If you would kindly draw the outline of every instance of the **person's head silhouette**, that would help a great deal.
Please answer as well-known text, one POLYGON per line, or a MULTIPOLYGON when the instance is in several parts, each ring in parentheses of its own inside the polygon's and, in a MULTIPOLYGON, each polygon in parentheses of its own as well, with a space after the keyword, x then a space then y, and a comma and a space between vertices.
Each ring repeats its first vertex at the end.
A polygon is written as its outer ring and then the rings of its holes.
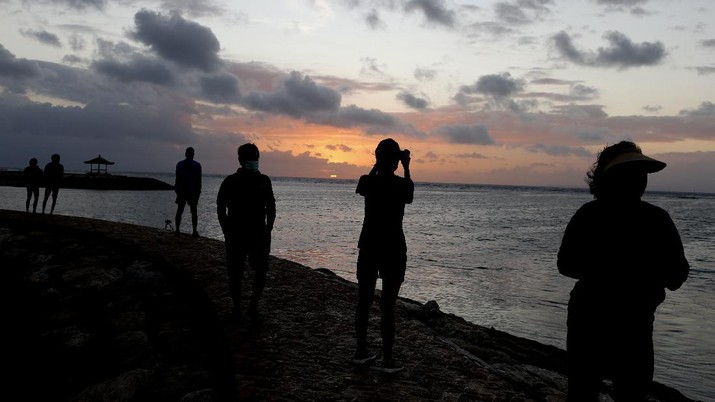
POLYGON ((195 154, 193 147, 187 147, 185 153, 185 157, 189 159, 193 159, 195 154))
POLYGON ((38 164, 38 160, 35 158, 31 158, 29 162, 29 165, 32 166, 36 166, 38 164))
POLYGON ((667 163, 643 155, 641 150, 634 142, 622 141, 617 144, 606 147, 599 153, 597 161, 587 175, 587 181, 589 185, 591 194, 598 199, 639 199, 643 194, 647 186, 647 174, 659 171, 665 167, 667 163))
POLYGON ((397 169, 402 153, 398 143, 394 140, 390 138, 381 141, 375 149, 376 164, 379 172, 393 172, 397 169))
POLYGON ((238 149, 238 159, 241 167, 254 171, 258 171, 258 163, 260 156, 258 148, 255 144, 251 143, 241 145, 238 149))
POLYGON ((51 161, 56 164, 60 162, 60 155, 58 154, 53 154, 51 157, 51 161))

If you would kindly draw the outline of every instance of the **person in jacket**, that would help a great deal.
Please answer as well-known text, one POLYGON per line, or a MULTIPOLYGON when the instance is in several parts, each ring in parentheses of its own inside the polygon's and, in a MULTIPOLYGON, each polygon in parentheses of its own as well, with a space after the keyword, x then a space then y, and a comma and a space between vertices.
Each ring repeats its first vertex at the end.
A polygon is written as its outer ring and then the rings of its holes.
POLYGON ((47 202, 51 194, 52 197, 52 202, 50 212, 51 215, 54 211, 61 183, 64 176, 64 168, 62 164, 60 164, 60 154, 53 154, 51 157, 51 162, 46 165, 44 169, 44 175, 45 189, 42 212, 44 215, 46 208, 47 202))
POLYGON ((28 165, 23 171, 23 175, 26 185, 27 192, 26 205, 26 212, 29 212, 29 208, 32 197, 34 196, 33 213, 36 213, 36 211, 39 199, 39 190, 43 177, 43 171, 38 165, 38 160, 35 158, 31 158, 28 165))
POLYGON ((188 204, 190 208, 192 227, 192 237, 199 237, 197 229, 198 219, 197 207, 202 187, 202 168, 200 163, 194 160, 195 150, 191 147, 187 147, 185 153, 185 159, 178 162, 176 166, 175 187, 177 209, 175 217, 176 228, 174 233, 179 236, 182 217, 186 204, 188 204))
POLYGON ((588 176, 588 183, 595 200, 587 203, 578 210, 567 225, 558 255, 557 265, 560 273, 577 281, 570 295, 567 324, 568 388, 568 401, 597 401, 603 377, 612 378, 615 401, 644 401, 654 373, 654 356, 652 336, 655 310, 665 298, 665 288, 673 291, 679 288, 688 277, 689 268, 678 231, 667 211, 641 200, 647 186, 648 174, 662 170, 667 164, 641 154, 641 149, 631 142, 623 141, 603 149, 588 176))
POLYGON ((392 139, 385 139, 379 143, 375 151, 376 162, 370 173, 361 177, 355 192, 364 197, 365 211, 362 229, 358 243, 359 251, 357 263, 358 297, 355 318, 355 325, 357 346, 353 361, 356 364, 366 364, 377 358, 367 347, 368 320, 378 277, 382 279, 382 294, 380 299, 382 347, 382 363, 375 368, 383 372, 392 373, 402 370, 403 364, 393 358, 393 348, 395 337, 395 305, 401 285, 404 280, 406 268, 406 242, 402 227, 405 205, 413 202, 414 185, 410 175, 410 156, 408 150, 400 150, 399 144, 392 139), (404 170, 404 178, 394 174, 401 162, 404 170))
POLYGON ((230 292, 234 303, 233 311, 234 317, 238 320, 242 318, 241 303, 241 285, 246 258, 254 272, 254 276, 248 314, 253 319, 258 318, 258 306, 266 281, 271 241, 271 236, 276 216, 276 204, 270 178, 259 171, 259 151, 256 145, 251 143, 242 145, 238 148, 238 158, 240 166, 235 173, 225 178, 220 187, 217 198, 217 212, 219 222, 225 237, 226 257, 230 292))

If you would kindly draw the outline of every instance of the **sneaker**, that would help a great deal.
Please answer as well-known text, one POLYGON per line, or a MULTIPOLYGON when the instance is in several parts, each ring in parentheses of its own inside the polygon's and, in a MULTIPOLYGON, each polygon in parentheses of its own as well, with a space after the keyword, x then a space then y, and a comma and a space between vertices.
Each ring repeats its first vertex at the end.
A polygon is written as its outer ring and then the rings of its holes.
POLYGON ((376 359, 376 355, 368 350, 363 350, 365 351, 357 351, 354 356, 353 361, 352 359, 353 364, 360 365, 362 365, 370 363, 376 359))
POLYGON ((394 359, 387 360, 383 360, 380 365, 375 366, 374 369, 381 372, 390 374, 399 372, 404 369, 404 365, 400 362, 394 359))

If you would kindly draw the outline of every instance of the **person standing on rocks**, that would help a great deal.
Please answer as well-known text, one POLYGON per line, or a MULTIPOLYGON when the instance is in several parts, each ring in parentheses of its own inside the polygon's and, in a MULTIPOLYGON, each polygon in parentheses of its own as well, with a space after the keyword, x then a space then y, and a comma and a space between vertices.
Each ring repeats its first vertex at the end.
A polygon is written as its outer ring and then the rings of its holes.
POLYGON ((192 147, 188 147, 185 152, 185 159, 177 163, 176 168, 175 188, 177 209, 175 219, 176 224, 175 233, 178 236, 180 232, 181 221, 185 206, 188 204, 190 208, 192 226, 193 230, 192 237, 198 237, 197 226, 198 220, 197 207, 202 187, 202 169, 200 163, 194 160, 195 151, 192 147))
POLYGON ((276 204, 270 178, 259 171, 259 150, 255 144, 249 143, 238 147, 238 158, 240 166, 235 173, 225 178, 220 187, 217 198, 217 214, 225 239, 227 268, 229 279, 229 286, 234 305, 233 310, 234 317, 240 320, 242 316, 241 307, 241 286, 246 258, 254 272, 254 276, 248 313, 251 318, 258 318, 258 304, 266 283, 272 231, 276 216, 276 204))
POLYGON ((52 196, 52 203, 50 213, 51 215, 55 208, 59 190, 64 174, 64 168, 62 164, 60 164, 60 154, 53 154, 51 157, 51 162, 46 165, 44 171, 45 190, 43 204, 42 213, 45 214, 46 205, 51 193, 52 196))
POLYGON ((587 203, 578 210, 567 225, 558 255, 557 265, 560 273, 577 280, 570 297, 567 323, 568 401, 580 402, 597 401, 603 376, 612 378, 615 401, 645 401, 654 373, 653 326, 655 309, 665 298, 665 289, 677 290, 687 278, 690 269, 679 234, 668 213, 660 208, 641 200, 647 185, 647 174, 662 170, 667 164, 643 155, 640 149, 632 142, 623 141, 603 149, 588 176, 588 183, 595 200, 587 203))
POLYGON ((382 362, 376 369, 389 373, 400 371, 404 366, 393 357, 393 348, 395 337, 395 308, 398 294, 406 272, 406 243, 402 225, 405 205, 413 202, 414 184, 410 176, 410 154, 408 150, 400 150, 399 144, 392 139, 385 139, 379 143, 375 151, 376 163, 369 174, 360 177, 356 192, 365 198, 365 212, 362 229, 358 243, 359 251, 357 263, 358 299, 355 316, 355 325, 357 346, 353 361, 356 364, 366 364, 373 361, 376 357, 367 347, 367 335, 369 316, 378 277, 382 278, 382 294, 380 299, 382 346, 382 362), (404 178, 394 174, 401 161, 404 171, 404 178))
POLYGON ((43 176, 43 171, 38 165, 38 160, 35 158, 31 158, 27 167, 23 170, 23 174, 26 184, 27 193, 26 204, 26 212, 29 212, 30 201, 34 195, 33 213, 36 213, 36 211, 39 199, 39 190, 43 176))

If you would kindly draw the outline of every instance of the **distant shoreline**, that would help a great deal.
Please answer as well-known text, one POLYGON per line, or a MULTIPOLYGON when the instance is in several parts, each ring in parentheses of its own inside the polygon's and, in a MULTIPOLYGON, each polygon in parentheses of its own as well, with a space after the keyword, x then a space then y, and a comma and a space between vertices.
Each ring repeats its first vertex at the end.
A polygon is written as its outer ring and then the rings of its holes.
MULTIPOLYGON (((96 190, 128 190, 137 191, 160 190, 173 190, 173 186, 157 179, 149 177, 138 177, 121 175, 88 173, 65 173, 61 183, 61 188, 66 188, 96 190)), ((25 187, 26 183, 22 171, 0 170, 0 186, 25 187)))

